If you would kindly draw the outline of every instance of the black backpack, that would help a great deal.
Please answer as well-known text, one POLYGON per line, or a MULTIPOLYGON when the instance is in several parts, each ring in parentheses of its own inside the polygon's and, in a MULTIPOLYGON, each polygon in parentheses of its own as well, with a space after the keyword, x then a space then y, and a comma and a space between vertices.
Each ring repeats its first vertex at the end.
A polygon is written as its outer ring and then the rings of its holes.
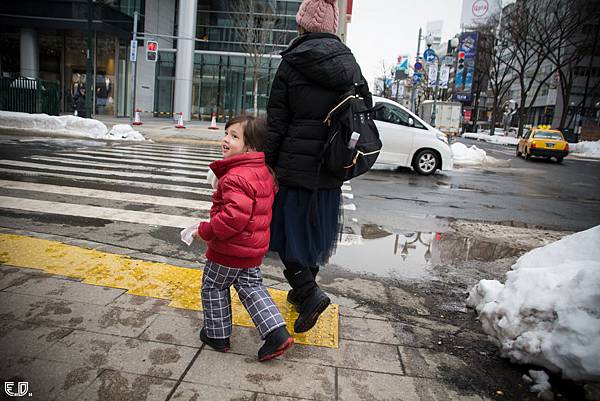
POLYGON ((329 136, 322 153, 321 164, 326 169, 335 177, 344 181, 361 175, 367 172, 377 160, 382 144, 374 119, 375 112, 382 106, 369 108, 359 93, 360 86, 365 84, 358 80, 354 80, 353 88, 341 96, 339 103, 328 113, 324 123, 330 127, 329 136))

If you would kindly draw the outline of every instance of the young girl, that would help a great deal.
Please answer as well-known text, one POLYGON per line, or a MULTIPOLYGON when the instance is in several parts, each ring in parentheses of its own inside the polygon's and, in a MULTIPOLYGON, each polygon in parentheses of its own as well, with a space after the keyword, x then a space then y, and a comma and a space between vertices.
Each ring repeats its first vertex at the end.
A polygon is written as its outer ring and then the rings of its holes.
POLYGON ((263 284, 260 266, 269 246, 272 206, 277 188, 273 177, 265 163, 262 146, 266 132, 266 125, 262 120, 248 116, 232 118, 226 125, 222 146, 223 159, 209 164, 219 181, 212 198, 213 204, 210 213, 210 221, 199 224, 197 235, 208 243, 201 293, 204 312, 204 326, 199 333, 201 341, 218 351, 227 352, 230 347, 230 337, 232 332, 230 286, 234 286, 241 301, 250 315, 265 343, 258 351, 259 361, 265 361, 280 355, 293 345, 293 340, 278 309, 263 284))

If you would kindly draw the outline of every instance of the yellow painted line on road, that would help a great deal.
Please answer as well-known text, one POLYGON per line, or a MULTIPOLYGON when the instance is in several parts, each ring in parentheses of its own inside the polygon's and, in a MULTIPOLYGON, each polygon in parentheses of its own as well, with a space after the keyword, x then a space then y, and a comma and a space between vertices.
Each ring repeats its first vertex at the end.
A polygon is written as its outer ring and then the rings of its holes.
MULTIPOLYGON (((130 294, 141 296, 170 300, 171 307, 201 311, 200 289, 203 271, 156 262, 133 259, 128 256, 108 253, 38 238, 8 234, 0 234, 0 263, 18 267, 38 269, 49 273, 82 280, 83 283, 100 286, 124 289, 130 294)), ((339 336, 339 307, 334 303, 322 314, 316 326, 306 333, 293 333, 293 323, 298 315, 294 308, 286 301, 287 291, 269 288, 269 291, 287 323, 287 327, 295 338, 296 343, 334 348, 338 348, 339 336)), ((232 308, 234 326, 255 327, 252 321, 232 287, 232 308)))

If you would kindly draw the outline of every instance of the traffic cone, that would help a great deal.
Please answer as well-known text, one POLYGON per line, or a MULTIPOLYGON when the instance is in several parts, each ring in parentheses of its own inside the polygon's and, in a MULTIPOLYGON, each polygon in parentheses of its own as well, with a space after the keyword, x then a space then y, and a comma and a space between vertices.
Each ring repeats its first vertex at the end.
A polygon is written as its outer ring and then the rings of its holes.
POLYGON ((133 125, 142 125, 141 119, 140 116, 140 109, 136 109, 135 112, 134 118, 133 125))
POLYGON ((213 111, 211 119, 211 123, 209 127, 208 128, 210 129, 217 130, 219 129, 216 123, 216 113, 214 112, 213 111))
POLYGON ((175 128, 187 128, 184 125, 183 118, 183 114, 184 113, 180 112, 177 125, 176 124, 175 128))

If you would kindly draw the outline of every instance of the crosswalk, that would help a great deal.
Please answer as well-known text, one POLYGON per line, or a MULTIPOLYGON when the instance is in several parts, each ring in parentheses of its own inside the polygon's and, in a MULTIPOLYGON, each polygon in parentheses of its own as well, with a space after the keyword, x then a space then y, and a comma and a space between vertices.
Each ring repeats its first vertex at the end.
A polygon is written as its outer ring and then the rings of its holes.
POLYGON ((187 146, 151 144, 120 146, 90 147, 33 155, 18 159, 0 158, 0 209, 44 215, 53 214, 161 226, 183 228, 207 219, 211 204, 212 189, 206 180, 209 163, 222 157, 219 148, 211 145, 187 146))
MULTIPOLYGON (((200 221, 208 220, 211 203, 212 189, 206 180, 209 163, 222 157, 220 150, 216 145, 205 144, 194 146, 155 144, 102 146, 60 150, 52 153, 34 154, 19 158, 0 158, 0 211, 7 210, 17 214, 25 213, 31 218, 50 215, 71 216, 167 227, 185 228, 200 221)), ((350 183, 346 182, 342 188, 344 212, 356 212, 350 183)))

